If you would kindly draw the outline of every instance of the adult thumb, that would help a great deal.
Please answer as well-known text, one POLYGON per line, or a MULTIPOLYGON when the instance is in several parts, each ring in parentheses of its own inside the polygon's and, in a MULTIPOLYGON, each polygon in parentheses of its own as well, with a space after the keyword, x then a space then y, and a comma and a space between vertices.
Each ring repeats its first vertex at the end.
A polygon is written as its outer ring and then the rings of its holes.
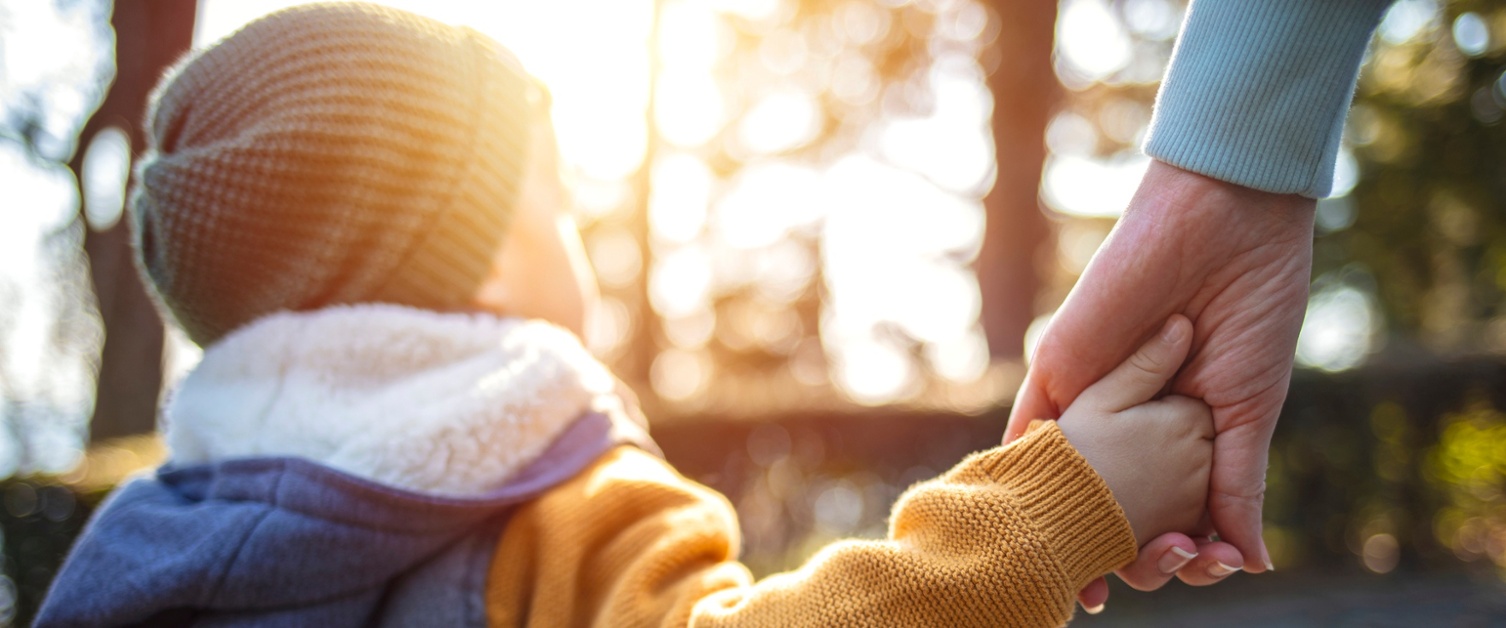
POLYGON ((1044 388, 1038 385, 1033 374, 1028 372, 1014 401, 1002 443, 1007 444, 1023 435, 1031 422, 1037 419, 1054 419, 1058 416, 1044 388))
POLYGON ((1184 315, 1173 314, 1154 337, 1147 341, 1132 355, 1107 375, 1084 391, 1075 403, 1084 403, 1107 412, 1118 412, 1154 399, 1181 367, 1189 352, 1192 335, 1192 324, 1184 315))

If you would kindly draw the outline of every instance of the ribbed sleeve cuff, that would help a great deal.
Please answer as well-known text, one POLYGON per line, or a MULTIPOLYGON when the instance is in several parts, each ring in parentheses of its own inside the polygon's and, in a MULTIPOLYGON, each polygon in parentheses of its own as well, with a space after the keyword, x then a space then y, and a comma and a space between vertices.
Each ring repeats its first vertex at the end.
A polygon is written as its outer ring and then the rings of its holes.
POLYGON ((1046 423, 1009 445, 983 454, 975 463, 985 475, 1016 493, 1016 503, 1036 529, 1075 591, 1093 579, 1133 560, 1137 552, 1137 544, 1130 525, 1107 485, 1068 441, 1054 422, 1046 423))
POLYGON ((1192 0, 1159 94, 1144 150, 1149 156, 1186 170, 1260 190, 1319 198, 1329 195, 1343 126, 1366 47, 1391 0, 1192 0))

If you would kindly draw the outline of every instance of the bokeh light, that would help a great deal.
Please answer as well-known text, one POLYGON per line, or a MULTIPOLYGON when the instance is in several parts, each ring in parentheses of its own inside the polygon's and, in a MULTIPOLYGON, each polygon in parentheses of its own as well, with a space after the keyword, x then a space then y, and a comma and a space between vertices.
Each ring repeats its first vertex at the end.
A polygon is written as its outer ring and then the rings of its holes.
MULTIPOLYGON (((478 29, 507 45, 550 89, 565 178, 605 295, 586 340, 642 396, 658 436, 684 429, 693 450, 716 458, 687 472, 727 493, 739 511, 749 563, 759 574, 786 569, 832 538, 882 535, 887 507, 904 488, 945 468, 969 450, 993 445, 1022 367, 1009 356, 991 358, 979 318, 985 302, 974 272, 986 232, 984 198, 1003 164, 995 163, 990 76, 1014 60, 999 53, 1015 34, 997 17, 1001 4, 970 0, 858 0, 830 3, 784 0, 566 0, 546 3, 392 0, 394 6, 478 29)), ((1334 196, 1317 204, 1312 293, 1296 353, 1298 369, 1271 456, 1267 538, 1282 568, 1351 570, 1369 578, 1406 578, 1418 569, 1474 564, 1506 570, 1506 531, 1499 356, 1506 348, 1506 251, 1500 190, 1506 85, 1506 11, 1497 0, 1399 0, 1388 9, 1360 81, 1336 165, 1334 196)), ((0 472, 20 477, 3 486, 7 562, 23 561, 9 543, 16 525, 40 524, 71 508, 77 525, 101 490, 165 456, 157 440, 113 441, 82 449, 102 340, 81 246, 86 230, 117 220, 128 139, 107 133, 77 148, 76 132, 109 80, 109 37, 95 3, 0 0, 0 108, 7 120, 37 112, 26 149, 0 136, 0 169, 11 201, 0 214, 0 431, 0 472), (84 215, 73 175, 58 164, 83 149, 84 215)), ((1052 102, 1038 193, 1049 231, 1029 264, 1042 283, 1026 311, 1026 355, 1127 205, 1149 161, 1138 151, 1186 3, 1177 0, 1066 0, 1058 4, 1052 102)), ((196 28, 201 47, 291 0, 202 0, 196 28)), ((170 331, 162 358, 168 387, 194 367, 202 350, 170 331)), ((0 577, 0 622, 32 593, 34 577, 0 577)))
POLYGON ((1299 364, 1329 371, 1345 370, 1359 365, 1371 352, 1378 333, 1379 316, 1372 297, 1359 288, 1330 280, 1316 283, 1309 301, 1306 319, 1297 343, 1297 360, 1299 364))

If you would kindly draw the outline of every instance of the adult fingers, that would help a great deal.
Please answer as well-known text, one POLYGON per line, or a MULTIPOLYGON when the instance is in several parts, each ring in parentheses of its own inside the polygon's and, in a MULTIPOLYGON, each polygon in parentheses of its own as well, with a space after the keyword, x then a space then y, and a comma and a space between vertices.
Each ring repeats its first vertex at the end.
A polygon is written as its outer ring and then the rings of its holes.
POLYGON ((1269 445, 1275 421, 1246 423, 1218 433, 1213 443, 1215 464, 1211 474, 1208 507, 1212 523, 1221 539, 1239 550, 1243 557, 1243 564, 1249 573, 1259 573, 1273 569, 1262 535, 1262 512, 1269 445))
POLYGON ((1082 392, 1075 403, 1088 403, 1092 407, 1109 412, 1118 412, 1151 400, 1163 390, 1184 362, 1190 348, 1192 336, 1192 323, 1184 316, 1174 313, 1156 335, 1146 342, 1132 355, 1107 375, 1082 392))
POLYGON ((1016 397, 1002 442, 1006 444, 1023 435, 1030 422, 1037 419, 1057 419, 1055 408, 1044 388, 1038 385, 1039 377, 1033 372, 1026 376, 1016 397))
POLYGON ((1159 589, 1177 575, 1179 571, 1199 557, 1199 549, 1194 540, 1186 535, 1178 533, 1168 533, 1154 539, 1142 547, 1136 560, 1116 572, 1120 579, 1136 590, 1149 591, 1159 589))
POLYGON ((1197 546, 1197 557, 1186 564, 1177 573, 1178 578, 1188 585, 1197 586, 1205 586, 1218 583, 1244 567, 1245 563, 1240 551, 1232 545, 1219 541, 1202 541, 1197 546))

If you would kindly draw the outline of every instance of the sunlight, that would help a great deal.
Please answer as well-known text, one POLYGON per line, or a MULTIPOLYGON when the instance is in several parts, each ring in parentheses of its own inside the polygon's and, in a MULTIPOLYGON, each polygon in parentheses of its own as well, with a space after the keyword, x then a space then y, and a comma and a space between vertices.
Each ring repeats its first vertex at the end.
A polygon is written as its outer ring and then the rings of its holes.
MULTIPOLYGON (((720 322, 710 306, 714 296, 750 287, 766 306, 786 307, 807 290, 819 267, 826 283, 834 336, 824 338, 840 388, 868 404, 909 395, 920 377, 912 351, 879 336, 886 325, 910 338, 937 376, 956 381, 973 380, 987 364, 986 344, 977 328, 980 296, 968 264, 976 255, 984 229, 981 201, 995 167, 988 130, 992 104, 979 65, 967 52, 942 51, 925 76, 935 103, 920 115, 888 119, 874 127, 872 147, 888 166, 857 150, 824 163, 775 158, 715 172, 703 151, 720 140, 746 158, 778 155, 809 144, 826 125, 818 95, 799 73, 814 60, 804 37, 769 32, 758 50, 762 64, 789 81, 753 95, 726 90, 720 82, 721 65, 734 42, 729 19, 784 21, 791 6, 776 0, 670 1, 661 3, 656 42, 651 42, 653 1, 625 2, 476 3, 453 0, 387 0, 386 4, 485 32, 509 48, 552 91, 554 120, 565 168, 580 174, 574 185, 582 211, 599 218, 633 203, 629 177, 640 167, 648 146, 647 106, 651 89, 656 103, 652 130, 666 144, 649 168, 648 216, 652 255, 647 274, 649 303, 665 320, 672 346, 694 349, 706 343, 720 322), (791 239, 820 237, 820 257, 807 245, 791 239), (652 61, 660 64, 658 76, 649 81, 652 61)), ((588 248, 606 286, 624 289, 642 276, 638 246, 630 232, 614 226, 587 236, 588 248)), ((295 3, 287 0, 204 0, 195 38, 199 46, 214 41, 255 17, 295 3)), ((876 70, 863 54, 827 56, 830 95, 854 106, 865 106, 880 94, 876 70)), ((700 393, 693 374, 711 367, 684 351, 655 361, 653 385, 669 398, 687 399, 700 393)), ((893 27, 888 12, 855 3, 832 14, 839 37, 858 46, 885 36, 893 27)), ((720 321, 750 341, 785 347, 794 328, 771 314, 720 321)), ((961 40, 978 37, 987 26, 985 12, 964 10, 937 27, 939 35, 961 40)), ((628 323, 615 320, 608 331, 621 333, 628 323)))
POLYGON ((1133 150, 1108 159, 1103 159, 1065 155, 1052 155, 1047 158, 1042 183, 1044 198, 1053 209, 1072 216, 1113 218, 1119 216, 1128 205, 1150 163, 1149 158, 1133 150))
POLYGON ((773 92, 764 96, 743 116, 739 131, 739 138, 743 146, 757 154, 774 154, 795 148, 814 140, 820 125, 818 104, 809 93, 798 89, 786 89, 773 92))
POLYGON ((1320 278, 1310 299, 1306 318, 1298 340, 1296 358, 1299 364, 1327 371, 1341 371, 1360 365, 1371 351, 1378 321, 1375 305, 1371 296, 1357 288, 1343 284, 1335 285, 1320 278))
POLYGON ((599 280, 607 286, 620 288, 628 286, 637 280, 642 269, 642 253, 637 242, 629 231, 622 229, 600 230, 590 235, 587 240, 588 254, 599 280))
POLYGON ((718 242, 744 250, 757 249, 774 243, 793 230, 814 224, 824 216, 826 209, 820 198, 820 175, 811 168, 784 162, 773 162, 745 167, 732 183, 729 189, 715 205, 714 229, 718 242))
POLYGON ((955 260, 972 258, 981 242, 983 208, 977 200, 959 198, 940 189, 916 175, 859 155, 842 159, 825 174, 828 214, 822 234, 823 271, 828 292, 826 312, 822 324, 822 340, 837 364, 836 383, 861 403, 884 403, 907 395, 915 382, 914 365, 887 330, 896 330, 924 345, 928 362, 945 378, 964 381, 980 374, 987 361, 986 345, 976 328, 981 301, 975 277, 955 260))
POLYGON ((1120 21, 1112 14, 1110 6, 1102 0, 1064 0, 1061 5, 1057 38, 1062 58, 1071 70, 1071 80, 1089 82, 1102 80, 1126 66, 1131 58, 1131 42, 1120 21))
POLYGON ((1388 10, 1378 29, 1379 37, 1392 44, 1403 44, 1436 24, 1438 9, 1436 0, 1398 0, 1388 10))
POLYGON ((1453 39, 1460 51, 1469 56, 1478 56, 1484 53, 1489 49, 1491 42, 1491 36, 1489 28, 1479 14, 1472 12, 1467 12, 1460 15, 1455 21, 1452 28, 1453 39))
POLYGON ((708 305, 713 284, 710 259, 706 251, 700 246, 692 245, 674 249, 657 255, 649 279, 649 296, 654 309, 669 318, 687 316, 708 305))
MULTIPOLYGON (((648 141, 645 116, 648 99, 648 40, 652 25, 651 0, 567 0, 544 2, 473 2, 462 0, 384 0, 380 3, 450 23, 468 26, 493 38, 516 54, 526 68, 549 88, 552 98, 552 114, 563 165, 593 179, 616 180, 630 176, 643 161, 648 141)), ((196 27, 195 45, 202 48, 250 21, 272 11, 303 3, 296 0, 202 0, 196 27)))
POLYGON ((885 403, 904 396, 915 383, 916 374, 912 363, 902 350, 888 343, 855 340, 844 343, 836 356, 837 367, 835 381, 858 402, 873 405, 885 403))
POLYGON ((992 107, 992 99, 975 64, 969 59, 940 59, 929 77, 935 100, 934 110, 928 116, 917 118, 897 118, 888 120, 880 131, 880 144, 883 155, 890 162, 922 175, 948 191, 963 194, 975 194, 991 182, 994 154, 988 128, 992 107))
POLYGON ((1183 12, 1169 0, 1128 0, 1123 3, 1123 12, 1126 26, 1134 32, 1144 37, 1155 40, 1167 40, 1177 35, 1183 12))
POLYGON ((5 222, 0 228, 0 272, 15 279, 28 278, 36 271, 38 250, 42 233, 63 227, 77 210, 77 194, 74 187, 74 179, 67 169, 59 166, 46 167, 30 159, 12 143, 0 142, 0 176, 6 183, 9 205, 26 211, 4 211, 5 222))
POLYGON ((660 135, 670 143, 683 147, 699 146, 710 140, 727 122, 727 105, 715 79, 713 67, 722 52, 726 27, 717 13, 704 3, 679 0, 662 3, 657 36, 657 54, 663 68, 655 86, 655 125, 660 135))
POLYGON ((97 7, 88 3, 11 2, 5 5, 4 19, 0 21, 0 117, 32 116, 39 127, 35 139, 38 152, 51 159, 65 159, 73 148, 74 136, 83 119, 96 105, 102 86, 97 82, 107 80, 113 72, 110 56, 110 42, 101 37, 97 7))
POLYGON ((726 123, 726 104, 713 76, 704 70, 667 67, 658 79, 655 90, 655 125, 662 137, 671 143, 683 147, 694 147, 704 144, 713 138, 726 123))
POLYGON ((715 176, 703 161, 689 153, 673 153, 658 157, 652 167, 649 206, 650 229, 654 236, 675 243, 686 243, 698 237, 704 225, 715 176))
POLYGON ((985 374, 991 359, 986 340, 978 326, 973 326, 961 334, 940 341, 927 344, 924 351, 926 360, 939 376, 951 382, 963 383, 977 380, 985 374))
POLYGON ((692 397, 705 387, 711 375, 712 366, 709 359, 701 352, 673 349, 668 349, 661 352, 654 361, 650 373, 651 382, 656 392, 669 400, 684 400, 692 397))
POLYGON ((85 196, 84 211, 88 225, 97 231, 104 231, 115 225, 121 217, 124 209, 131 165, 131 148, 129 136, 118 127, 111 126, 98 132, 86 150, 82 166, 83 187, 85 196))

